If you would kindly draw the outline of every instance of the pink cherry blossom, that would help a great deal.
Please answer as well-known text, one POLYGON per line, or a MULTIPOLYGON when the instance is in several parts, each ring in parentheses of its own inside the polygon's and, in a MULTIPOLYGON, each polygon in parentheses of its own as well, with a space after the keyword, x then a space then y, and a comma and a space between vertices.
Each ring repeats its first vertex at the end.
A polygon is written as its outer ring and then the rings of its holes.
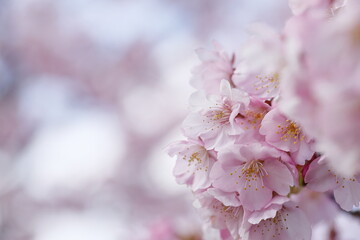
MULTIPOLYGON (((199 210, 203 218, 205 218, 205 221, 215 228, 222 230, 228 230, 231 235, 233 239, 238 240, 240 239, 239 232, 242 225, 244 212, 241 206, 236 207, 223 205, 224 204, 205 192, 197 195, 197 200, 195 204, 199 207, 199 210)), ((225 239, 226 236, 226 231, 223 233, 225 239)))
POLYGON ((211 171, 210 176, 213 180, 213 186, 225 192, 237 192, 241 203, 243 207, 249 210, 257 210, 262 208, 272 200, 273 192, 283 195, 287 195, 290 190, 290 186, 294 185, 294 178, 289 168, 284 162, 290 161, 288 155, 269 146, 257 143, 246 145, 232 145, 228 148, 220 152, 218 156, 219 161, 215 163, 211 171))
POLYGON ((237 86, 241 89, 243 89, 248 92, 252 96, 254 96, 266 99, 277 96, 279 91, 279 87, 280 77, 278 73, 268 73, 264 74, 258 73, 251 73, 244 62, 242 65, 238 67, 235 73, 234 77, 234 81, 237 86))
POLYGON ((302 131, 299 125, 295 122, 288 119, 285 115, 280 112, 279 108, 276 107, 266 114, 264 118, 261 123, 260 132, 261 134, 265 135, 265 141, 269 144, 281 150, 289 152, 294 156, 295 161, 299 164, 303 165, 305 161, 311 158, 314 153, 311 146, 312 142, 302 131))
POLYGON ((306 187, 314 191, 325 192, 331 190, 333 191, 336 202, 340 205, 340 207, 347 211, 352 210, 353 206, 360 206, 360 177, 358 176, 353 177, 349 178, 336 175, 334 172, 327 167, 325 159, 321 158, 317 158, 311 163, 307 172, 304 179, 307 184, 306 187))
POLYGON ((238 117, 239 112, 247 106, 250 100, 247 94, 237 89, 231 88, 230 83, 224 79, 220 85, 220 95, 206 95, 202 92, 195 93, 190 100, 193 110, 184 121, 183 126, 184 134, 187 136, 195 139, 199 137, 202 139, 206 148, 210 149, 221 146, 228 143, 231 139, 231 135, 235 135, 237 130, 234 125, 235 118, 238 117))
POLYGON ((200 90, 204 90, 206 93, 213 94, 219 94, 219 85, 222 79, 228 80, 231 83, 234 70, 233 63, 234 65, 234 54, 230 57, 222 48, 217 42, 212 42, 216 50, 209 50, 202 48, 197 49, 196 52, 199 58, 203 62, 195 68, 194 68, 192 72, 193 76, 190 82, 194 87, 200 90))
MULTIPOLYGON (((275 239, 280 240, 311 240, 311 227, 307 218, 303 211, 297 206, 291 202, 286 202, 279 210, 273 211, 275 209, 279 208, 279 204, 270 204, 261 211, 264 213, 271 211, 272 212, 268 216, 274 216, 265 219, 259 218, 255 221, 251 221, 255 224, 246 223, 242 229, 243 235, 243 240, 271 240, 275 239)), ((244 221, 251 218, 254 213, 249 213, 245 212, 244 221)), ((263 216, 267 216, 266 214, 263 216)))
POLYGON ((179 184, 185 184, 192 187, 190 188, 195 191, 209 187, 211 183, 209 177, 209 173, 211 168, 216 160, 216 154, 213 150, 207 151, 201 143, 202 142, 191 140, 186 141, 182 141, 176 142, 169 146, 168 151, 170 156, 177 156, 176 164, 173 171, 174 175, 176 179, 179 184))
POLYGON ((280 74, 281 70, 284 65, 283 54, 283 48, 281 35, 268 26, 261 24, 253 24, 250 30, 252 35, 251 39, 245 44, 240 55, 240 60, 234 74, 233 79, 235 86, 249 93, 250 96, 254 96, 263 99, 270 99, 279 95, 279 85, 281 77, 280 74))

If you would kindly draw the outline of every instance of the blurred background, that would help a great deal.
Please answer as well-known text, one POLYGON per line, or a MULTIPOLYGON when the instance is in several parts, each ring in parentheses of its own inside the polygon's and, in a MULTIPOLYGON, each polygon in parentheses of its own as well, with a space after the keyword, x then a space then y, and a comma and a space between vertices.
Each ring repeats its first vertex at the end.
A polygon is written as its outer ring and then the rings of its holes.
POLYGON ((169 142, 182 139, 179 125, 186 114, 188 97, 194 91, 189 83, 191 69, 199 63, 194 51, 198 47, 212 48, 211 41, 216 40, 230 53, 237 50, 246 37, 246 29, 249 23, 263 21, 280 30, 289 12, 286 1, 252 0, 33 0, 0 0, 0 240, 9 240, 196 240, 201 239, 201 226, 199 217, 193 208, 190 190, 176 184, 172 174, 173 161, 163 150, 169 142))

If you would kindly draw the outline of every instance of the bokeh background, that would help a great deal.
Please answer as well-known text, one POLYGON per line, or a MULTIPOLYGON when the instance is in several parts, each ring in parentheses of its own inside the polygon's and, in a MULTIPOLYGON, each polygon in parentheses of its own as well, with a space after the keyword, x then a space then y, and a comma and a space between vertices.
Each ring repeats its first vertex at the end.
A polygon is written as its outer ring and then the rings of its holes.
POLYGON ((199 47, 211 48, 214 39, 230 52, 237 51, 246 37, 247 26, 253 22, 263 21, 280 30, 290 13, 286 1, 250 0, 0 0, 0 240, 194 240, 201 239, 201 226, 198 214, 193 210, 190 189, 176 184, 172 174, 174 160, 167 156, 164 149, 168 143, 181 139, 180 124, 186 114, 188 97, 194 90, 190 85, 191 69, 199 63, 194 50, 199 47))

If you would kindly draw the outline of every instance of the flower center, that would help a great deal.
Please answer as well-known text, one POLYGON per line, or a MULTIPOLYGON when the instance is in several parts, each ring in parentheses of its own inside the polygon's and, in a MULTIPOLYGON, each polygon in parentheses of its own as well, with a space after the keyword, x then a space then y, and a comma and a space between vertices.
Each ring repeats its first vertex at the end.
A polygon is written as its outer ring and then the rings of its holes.
POLYGON ((223 105, 217 104, 216 103, 214 107, 210 107, 210 109, 206 114, 205 116, 209 119, 209 122, 212 122, 220 126, 229 123, 229 119, 232 111, 231 106, 227 105, 229 104, 221 104, 223 105))
POLYGON ((239 217, 243 214, 243 210, 242 207, 225 206, 224 204, 218 201, 216 201, 216 202, 212 204, 212 208, 216 211, 220 212, 225 218, 235 219, 239 219, 239 217))
POLYGON ((203 170, 207 172, 208 170, 208 166, 204 165, 205 163, 203 159, 201 157, 205 158, 205 162, 206 161, 207 155, 206 149, 204 148, 200 149, 197 149, 200 151, 193 152, 188 158, 188 155, 184 154, 182 158, 184 160, 188 162, 187 165, 189 167, 193 165, 194 167, 195 165, 195 171, 198 171, 203 170))
POLYGON ((200 153, 199 155, 199 152, 194 152, 196 153, 193 153, 190 157, 188 161, 190 162, 188 163, 191 163, 197 161, 198 164, 199 162, 199 165, 202 161, 199 157, 200 153))
POLYGON ((282 135, 280 139, 284 141, 293 141, 293 144, 297 144, 300 141, 304 140, 304 135, 301 134, 301 130, 299 126, 294 122, 290 120, 286 120, 287 124, 288 123, 285 127, 280 125, 278 125, 279 130, 275 133, 279 134, 283 134, 282 135))
POLYGON ((267 75, 257 75, 256 78, 258 80, 254 85, 254 86, 256 90, 260 90, 267 89, 266 92, 269 93, 273 89, 277 89, 279 86, 280 79, 279 78, 279 74, 277 73, 273 74, 267 75))
MULTIPOLYGON (((262 120, 267 112, 268 111, 257 111, 247 110, 245 113, 245 118, 247 119, 244 119, 245 123, 249 124, 251 126, 245 126, 245 129, 256 129, 260 128, 260 124, 262 120)), ((244 124, 244 122, 239 123, 242 124, 244 124)))
MULTIPOLYGON (((242 167, 239 174, 238 175, 238 177, 244 185, 243 189, 245 190, 250 189, 254 187, 256 192, 260 188, 258 187, 264 188, 263 177, 268 175, 268 174, 265 168, 264 169, 263 161, 259 160, 251 160, 253 161, 246 162, 242 167), (258 181, 260 181, 260 187, 258 181)), ((238 171, 237 170, 231 173, 229 175, 233 175, 238 173, 238 171)), ((239 184, 239 181, 236 181, 236 184, 239 184)))
POLYGON ((252 161, 245 163, 241 171, 242 171, 242 173, 250 176, 250 178, 253 174, 255 176, 259 175, 262 177, 266 175, 267 175, 267 173, 264 168, 263 165, 263 161, 257 160, 252 160, 252 161))
POLYGON ((240 207, 225 206, 223 205, 222 213, 223 212, 225 216, 225 217, 229 217, 234 219, 238 219, 239 217, 242 213, 242 208, 240 207))

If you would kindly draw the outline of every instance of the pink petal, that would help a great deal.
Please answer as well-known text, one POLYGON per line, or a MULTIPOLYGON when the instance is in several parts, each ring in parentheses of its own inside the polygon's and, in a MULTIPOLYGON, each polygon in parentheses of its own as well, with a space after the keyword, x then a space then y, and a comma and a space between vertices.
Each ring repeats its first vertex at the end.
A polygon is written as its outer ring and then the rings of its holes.
POLYGON ((305 141, 300 141, 299 149, 298 151, 291 154, 292 157, 296 163, 300 165, 304 165, 306 160, 310 160, 314 153, 315 152, 311 149, 311 145, 305 141))
POLYGON ((209 188, 207 191, 208 193, 221 202, 226 206, 232 206, 237 207, 241 205, 241 203, 239 199, 238 194, 234 192, 226 192, 219 190, 221 189, 209 188))
POLYGON ((289 209, 289 207, 284 213, 284 214, 288 214, 287 216, 286 227, 288 227, 287 232, 287 236, 285 235, 284 237, 279 239, 280 240, 310 240, 311 238, 311 226, 306 216, 302 210, 298 208, 293 208, 289 209))
POLYGON ((208 177, 208 172, 204 170, 198 170, 194 175, 192 183, 192 190, 195 191, 199 190, 200 189, 204 189, 210 186, 211 183, 208 177))
POLYGON ((360 183, 356 181, 352 181, 344 180, 340 186, 334 190, 334 194, 336 202, 340 205, 340 207, 347 211, 348 211, 352 210, 353 206, 359 206, 360 202, 360 183))
POLYGON ((290 190, 290 186, 294 186, 294 178, 287 166, 279 161, 275 160, 264 161, 264 167, 268 173, 268 175, 263 178, 265 186, 266 186, 281 195, 286 195, 288 194, 290 190))
POLYGON ((252 212, 248 218, 248 222, 252 224, 258 224, 260 221, 275 217, 278 210, 280 210, 285 202, 289 201, 289 198, 280 196, 275 196, 270 202, 263 210, 257 211, 252 212))
POLYGON ((310 224, 305 215, 300 209, 296 208, 289 208, 287 207, 277 212, 277 219, 269 219, 261 221, 259 224, 252 226, 249 230, 249 235, 248 240, 305 240, 311 240, 311 228, 310 224))
POLYGON ((335 177, 330 173, 328 167, 324 164, 320 164, 318 163, 319 159, 318 159, 316 160, 315 160, 311 163, 307 172, 304 179, 307 184, 306 187, 314 191, 323 192, 333 189, 337 186, 336 183, 335 177))
POLYGON ((252 181, 250 187, 249 186, 248 182, 243 179, 242 178, 240 182, 239 180, 239 186, 240 200, 244 208, 245 208, 252 211, 254 210, 258 210, 262 208, 269 203, 272 197, 272 190, 266 187, 262 187, 262 183, 260 179, 257 179, 257 181, 252 181))
POLYGON ((237 171, 241 172, 239 167, 234 167, 233 166, 232 171, 228 172, 223 171, 221 175, 222 168, 220 164, 217 164, 213 166, 214 171, 213 169, 211 175, 213 179, 215 175, 220 176, 216 179, 214 179, 212 185, 216 188, 226 192, 233 192, 238 191, 239 187, 239 179, 237 174, 231 174, 231 172, 233 172, 237 171))

